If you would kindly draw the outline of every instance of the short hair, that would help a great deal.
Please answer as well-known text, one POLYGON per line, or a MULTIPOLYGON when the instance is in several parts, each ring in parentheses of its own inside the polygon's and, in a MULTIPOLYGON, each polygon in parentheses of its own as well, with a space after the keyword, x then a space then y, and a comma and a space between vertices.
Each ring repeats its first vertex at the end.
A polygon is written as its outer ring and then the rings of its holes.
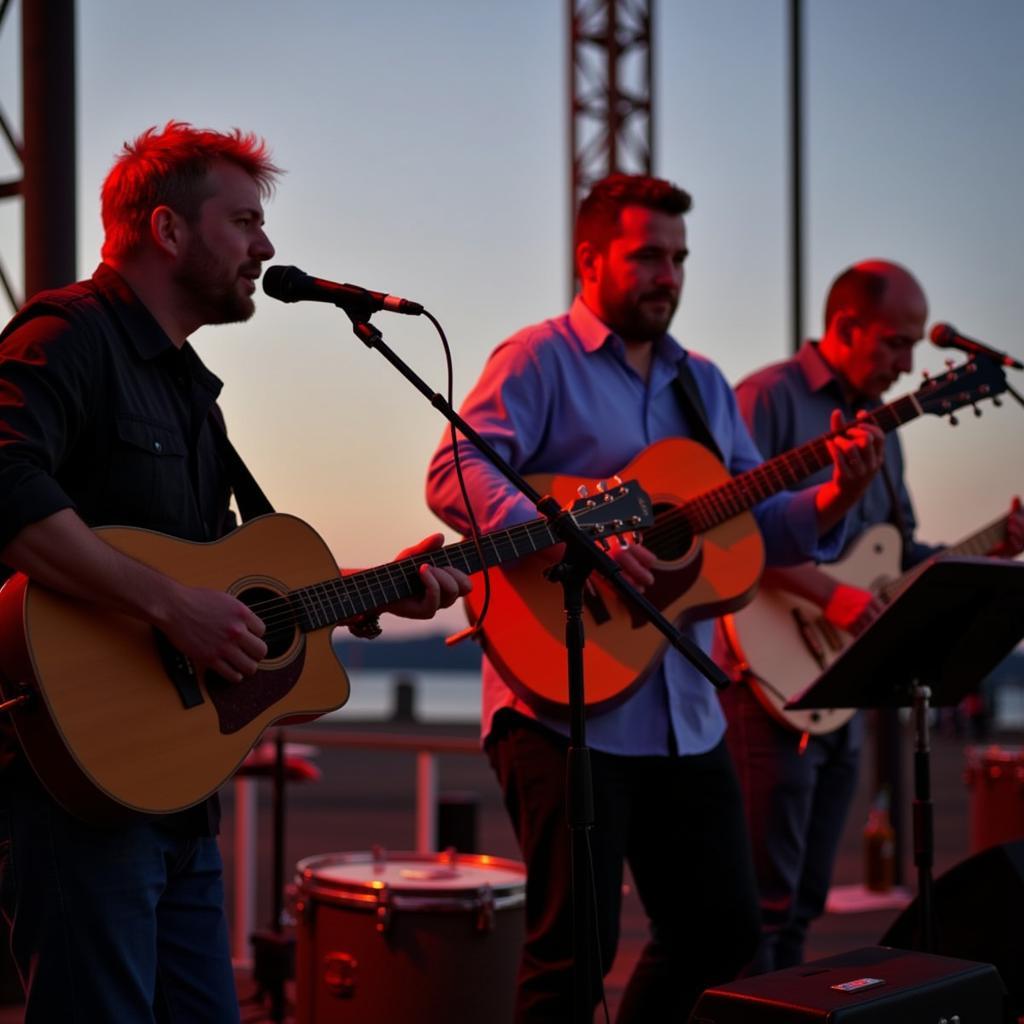
POLYGON ((255 134, 233 129, 228 133, 194 128, 190 123, 171 120, 160 130, 155 126, 149 128, 131 142, 126 142, 103 183, 101 194, 101 210, 105 236, 102 252, 104 258, 124 257, 137 250, 146 236, 150 215, 157 206, 168 205, 192 224, 197 218, 202 203, 210 194, 206 176, 215 161, 224 160, 238 165, 255 180, 263 197, 269 196, 281 171, 271 160, 266 142, 255 134))
POLYGON ((824 318, 824 327, 827 332, 835 316, 842 310, 852 308, 860 315, 871 313, 879 307, 889 285, 889 278, 882 274, 857 266, 853 266, 844 271, 833 281, 826 299, 824 318))
POLYGON ((621 211, 628 206, 640 206, 673 215, 681 215, 689 211, 693 201, 688 193, 666 180, 644 175, 631 175, 615 173, 595 183, 580 205, 575 222, 575 247, 586 241, 603 250, 616 235, 621 211))

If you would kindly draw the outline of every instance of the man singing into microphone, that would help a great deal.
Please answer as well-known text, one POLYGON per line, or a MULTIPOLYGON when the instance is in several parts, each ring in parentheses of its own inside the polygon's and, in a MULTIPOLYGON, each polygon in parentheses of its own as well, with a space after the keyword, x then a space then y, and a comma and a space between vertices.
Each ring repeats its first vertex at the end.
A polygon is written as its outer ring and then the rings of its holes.
MULTIPOLYGON (((720 696, 729 722, 727 738, 741 779, 761 902, 763 933, 751 974, 800 964, 808 925, 823 912, 837 848, 855 785, 864 725, 860 714, 830 734, 806 735, 782 725, 767 713, 742 678, 720 696)), ((924 289, 906 269, 892 262, 871 259, 848 268, 835 279, 827 297, 822 340, 806 343, 795 357, 753 373, 735 388, 740 409, 760 450, 767 459, 826 432, 832 410, 838 406, 848 418, 877 406, 883 393, 912 368, 912 350, 923 336, 928 312, 924 289)), ((886 434, 883 466, 847 518, 846 550, 866 530, 879 523, 894 523, 903 537, 903 568, 911 568, 936 550, 915 540, 915 515, 903 478, 903 454, 896 431, 886 434)), ((841 583, 810 563, 799 567, 766 570, 761 586, 781 588, 820 605, 826 620, 838 629, 852 634, 866 625, 882 609, 874 593, 841 583)), ((1005 539, 991 554, 1012 556, 1024 549, 1024 515, 1016 498, 1010 509, 1005 539)), ((719 659, 724 664, 730 655, 724 636, 720 636, 719 659)), ((809 487, 821 481, 820 473, 804 482, 809 487)))
MULTIPOLYGON (((203 364, 188 339, 200 326, 248 320, 254 310, 255 282, 274 250, 264 230, 263 205, 279 172, 262 141, 252 134, 215 132, 172 121, 162 130, 150 129, 124 148, 102 186, 103 261, 90 280, 37 295, 17 314, 0 337, 0 580, 16 569, 52 589, 151 625, 194 663, 243 688, 266 653, 263 621, 227 592, 186 586, 115 550, 89 528, 106 524, 137 526, 194 541, 215 541, 234 527, 229 501, 233 484, 217 398, 222 384, 203 364)), ((49 797, 9 736, 0 736, 0 892, 16 964, 27 989, 26 1024, 79 1020, 114 1022, 182 1021, 221 1024, 239 1020, 222 903, 221 863, 215 836, 219 814, 217 798, 163 818, 140 817, 109 829, 85 824, 49 797)), ((423 568, 423 595, 387 608, 395 614, 424 619, 469 590, 461 572, 423 568)), ((375 623, 362 620, 353 629, 372 631, 375 623)), ((439 535, 416 549, 439 545, 439 535)))

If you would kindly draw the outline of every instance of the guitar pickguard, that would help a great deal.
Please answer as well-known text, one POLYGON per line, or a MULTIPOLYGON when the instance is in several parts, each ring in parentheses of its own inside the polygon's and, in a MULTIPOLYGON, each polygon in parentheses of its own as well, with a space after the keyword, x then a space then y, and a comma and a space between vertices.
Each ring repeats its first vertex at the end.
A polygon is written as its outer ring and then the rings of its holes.
POLYGON ((302 642, 291 660, 282 666, 270 669, 260 669, 252 676, 239 683, 229 682, 215 672, 208 671, 205 678, 206 686, 216 711, 220 732, 225 735, 239 731, 285 697, 293 688, 301 675, 305 662, 305 642, 302 642))

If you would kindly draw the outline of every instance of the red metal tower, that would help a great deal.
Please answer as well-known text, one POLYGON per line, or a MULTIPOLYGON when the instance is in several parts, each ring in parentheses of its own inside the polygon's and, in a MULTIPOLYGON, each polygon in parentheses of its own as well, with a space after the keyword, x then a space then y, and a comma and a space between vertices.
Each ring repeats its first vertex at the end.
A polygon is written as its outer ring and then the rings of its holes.
POLYGON ((572 228, 578 203, 595 181, 613 172, 651 174, 654 162, 653 43, 654 0, 567 0, 569 39, 570 152, 571 156, 569 205, 570 227, 570 287, 575 281, 572 228))
MULTIPOLYGON (((23 298, 43 289, 69 283, 76 278, 76 184, 75 5, 74 0, 25 0, 21 3, 22 141, 0 106, 0 133, 22 169, 21 178, 0 182, 0 200, 21 198, 23 205, 24 243, 24 291, 20 295, 0 255, 0 287, 14 309, 23 298)), ((11 21, 11 0, 0 0, 0 31, 11 21)))

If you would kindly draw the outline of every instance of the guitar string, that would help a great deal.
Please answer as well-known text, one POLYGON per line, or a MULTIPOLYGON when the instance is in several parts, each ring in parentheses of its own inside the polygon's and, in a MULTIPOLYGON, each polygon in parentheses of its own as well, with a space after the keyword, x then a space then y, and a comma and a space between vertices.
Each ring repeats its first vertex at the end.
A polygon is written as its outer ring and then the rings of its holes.
MULTIPOLYGON (((826 465, 827 441, 845 432, 841 428, 762 464, 689 501, 656 516, 654 524, 643 535, 656 546, 683 545, 688 549, 696 536, 749 509, 764 499, 826 465)), ((263 619, 269 635, 285 626, 290 630, 299 624, 293 599, 303 600, 301 594, 325 602, 330 610, 339 604, 371 601, 369 607, 381 607, 377 593, 387 597, 381 577, 386 575, 399 600, 403 595, 394 581, 393 572, 409 587, 409 571, 425 564, 438 566, 437 556, 444 555, 449 566, 453 565, 452 553, 466 551, 466 543, 362 571, 349 577, 322 581, 267 600, 253 603, 251 609, 263 619)), ((515 538, 527 539, 532 529, 543 527, 547 533, 549 545, 555 542, 546 524, 535 521, 502 532, 502 539, 511 545, 515 555, 515 538)), ((902 422, 894 407, 910 400, 905 398, 874 412, 872 419, 881 426, 880 420, 892 418, 895 426, 902 422)), ((497 554, 497 540, 492 537, 489 542, 497 554)))

